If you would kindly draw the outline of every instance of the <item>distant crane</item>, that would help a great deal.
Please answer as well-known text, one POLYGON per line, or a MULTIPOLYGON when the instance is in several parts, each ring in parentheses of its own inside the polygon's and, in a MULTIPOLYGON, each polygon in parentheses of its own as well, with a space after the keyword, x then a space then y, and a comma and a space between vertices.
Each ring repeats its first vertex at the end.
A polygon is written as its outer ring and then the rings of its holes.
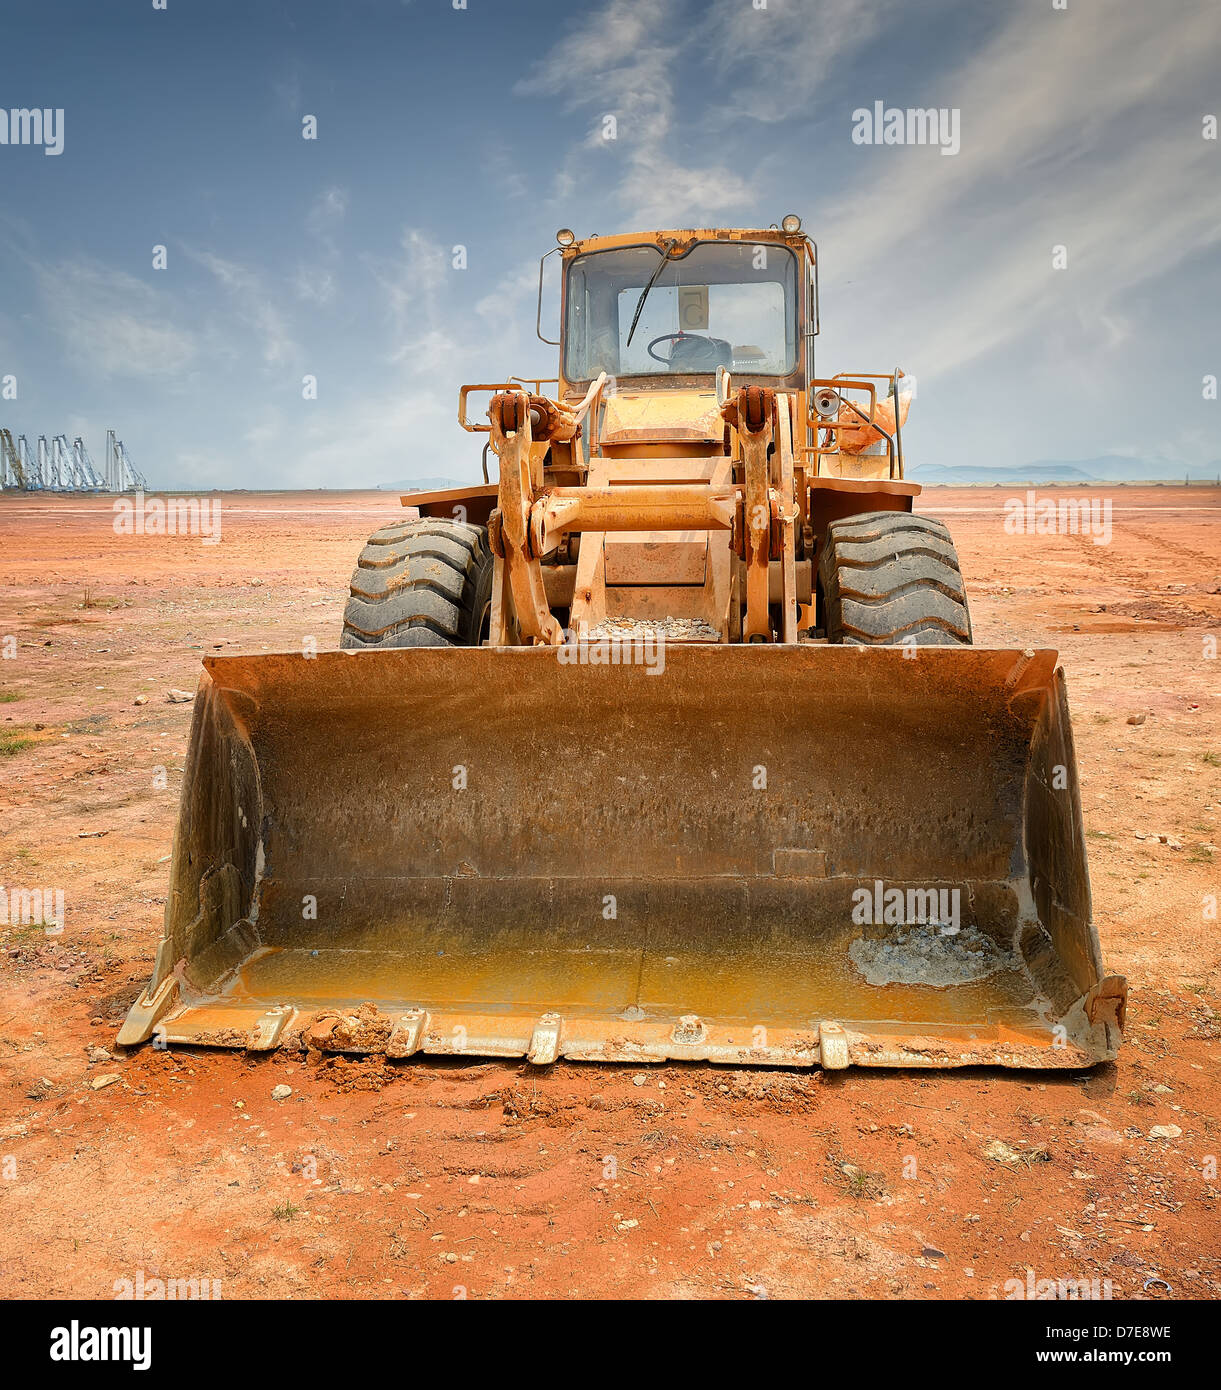
POLYGON ((53 453, 62 487, 66 490, 91 492, 103 490, 103 485, 97 477, 82 440, 78 437, 69 445, 66 435, 58 433, 53 440, 53 453))
POLYGON ((10 431, 5 428, 0 428, 0 488, 12 488, 23 489, 27 487, 26 474, 19 454, 10 431))
POLYGON ((143 473, 136 467, 124 443, 113 430, 107 431, 103 466, 99 469, 81 436, 76 436, 70 444, 66 433, 39 435, 33 448, 24 433, 15 439, 9 429, 0 427, 0 490, 72 492, 127 492, 147 489, 148 485, 143 473))
POLYGON ((46 435, 39 435, 36 446, 37 468, 38 475, 44 488, 55 491, 60 490, 58 474, 55 468, 52 455, 46 435))
POLYGON ((17 455, 26 481, 25 485, 28 490, 41 490, 43 486, 43 480, 39 471, 37 460, 31 450, 26 435, 20 434, 17 440, 17 455))
POLYGON ((99 474, 91 456, 81 437, 77 436, 73 442, 73 450, 77 463, 77 469, 86 481, 86 486, 93 491, 105 491, 105 482, 99 474))
POLYGON ((80 481, 76 474, 75 459, 65 435, 57 433, 51 441, 51 452, 58 491, 80 490, 80 481))
POLYGON ((119 493, 136 490, 144 490, 147 486, 145 478, 133 464, 122 440, 117 439, 114 430, 109 430, 106 439, 106 456, 105 475, 107 491, 119 493))
POLYGON ((147 484, 143 474, 137 469, 131 460, 122 440, 117 442, 117 448, 127 482, 126 486, 121 490, 146 490, 147 484))

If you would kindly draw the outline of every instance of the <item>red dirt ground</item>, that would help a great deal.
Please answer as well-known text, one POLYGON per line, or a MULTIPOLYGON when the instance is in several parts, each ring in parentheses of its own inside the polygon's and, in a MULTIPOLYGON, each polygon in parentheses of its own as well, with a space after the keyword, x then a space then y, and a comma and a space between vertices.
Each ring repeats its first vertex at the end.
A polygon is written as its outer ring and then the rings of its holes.
POLYGON ((669 1065, 644 1068, 563 1064, 539 1071, 519 1062, 332 1060, 308 1066, 299 1055, 140 1051, 94 1062, 149 976, 159 929, 191 705, 165 702, 169 688, 193 690, 203 653, 336 645, 348 574, 365 535, 401 512, 390 494, 224 495, 222 545, 186 538, 116 537, 106 500, 0 498, 0 755, 0 886, 63 888, 67 930, 0 924, 0 1295, 113 1297, 117 1279, 220 1279, 224 1297, 847 1297, 1002 1298, 1012 1277, 1111 1279, 1115 1296, 1213 1298, 1221 1294, 1218 927, 1205 899, 1221 891, 1215 843, 1221 800, 1221 666, 1205 640, 1221 632, 1221 491, 1161 487, 1112 489, 1114 541, 1005 534, 1002 489, 930 490, 918 505, 950 523, 958 541, 980 645, 1058 646, 1070 681, 1099 929, 1108 966, 1131 981, 1128 1035, 1118 1063, 1081 1075, 852 1071, 827 1075, 669 1065), (1008 1164, 983 1153, 996 1139, 1021 1155, 1008 1164), (1142 1291, 1155 1272, 1173 1286, 1142 1291))

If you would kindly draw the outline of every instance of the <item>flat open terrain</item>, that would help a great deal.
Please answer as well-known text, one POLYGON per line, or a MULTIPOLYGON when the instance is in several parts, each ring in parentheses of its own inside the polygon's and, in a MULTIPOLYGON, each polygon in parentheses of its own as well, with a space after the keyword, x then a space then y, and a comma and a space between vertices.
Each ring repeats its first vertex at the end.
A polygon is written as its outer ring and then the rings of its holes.
POLYGON ((1117 1065, 1051 1077, 998 1071, 793 1073, 676 1065, 644 1067, 426 1060, 404 1063, 199 1051, 117 1053, 115 1030, 149 976, 160 927, 191 707, 166 692, 194 690, 203 654, 336 646, 349 573, 366 535, 402 513, 393 494, 225 494, 222 540, 115 535, 108 500, 0 497, 0 888, 64 890, 65 930, 0 922, 0 1296, 113 1297, 116 1280, 217 1278, 226 1297, 575 1297, 1004 1297, 1009 1278, 1111 1279, 1115 1296, 1166 1298, 1155 1273, 1181 1298, 1221 1296, 1219 924, 1221 775, 1221 614, 1221 491, 1200 487, 1114 488, 1111 544, 1079 536, 1009 535, 1002 526, 1008 489, 929 490, 918 507, 947 521, 957 538, 980 646, 1058 646, 1069 677, 1098 925, 1108 968, 1130 978, 1128 1034, 1117 1065))

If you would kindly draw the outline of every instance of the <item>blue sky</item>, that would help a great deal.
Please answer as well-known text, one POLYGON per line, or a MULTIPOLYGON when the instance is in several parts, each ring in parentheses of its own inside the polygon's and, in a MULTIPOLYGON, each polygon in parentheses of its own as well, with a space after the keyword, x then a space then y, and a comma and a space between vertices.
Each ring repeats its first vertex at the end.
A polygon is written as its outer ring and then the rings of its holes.
POLYGON ((554 372, 555 354, 533 338, 537 260, 562 224, 584 235, 653 226, 766 225, 795 210, 821 247, 823 371, 908 369, 920 382, 905 442, 912 462, 1013 464, 1115 453, 1199 466, 1221 457, 1221 402, 1203 399, 1202 378, 1221 373, 1221 146, 1202 137, 1205 116, 1221 114, 1221 7, 1209 0, 1017 0, 756 0, 467 0, 346 0, 168 0, 163 12, 146 0, 6 0, 0 106, 64 108, 64 153, 0 144, 0 375, 17 377, 17 400, 0 402, 0 422, 17 432, 83 434, 96 458, 113 426, 152 483, 164 486, 366 486, 404 477, 478 477, 479 444, 455 425, 459 383, 554 372), (959 110, 961 150, 853 144, 853 111, 881 100, 888 106, 959 110), (318 399, 301 399, 304 374, 317 377, 318 399), (317 117, 318 139, 301 139, 303 116, 317 117), (154 245, 168 248, 168 268, 153 270, 154 245), (616 116, 617 139, 603 139, 604 116, 616 116), (1067 268, 1052 269, 1055 245, 1067 248, 1067 268))

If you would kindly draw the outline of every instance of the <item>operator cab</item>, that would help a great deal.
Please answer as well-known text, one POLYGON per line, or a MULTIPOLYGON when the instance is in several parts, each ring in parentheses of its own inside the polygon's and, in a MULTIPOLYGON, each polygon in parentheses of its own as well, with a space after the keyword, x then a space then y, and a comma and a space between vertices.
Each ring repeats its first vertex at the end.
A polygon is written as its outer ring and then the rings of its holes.
POLYGON ((563 361, 566 381, 589 382, 603 371, 614 378, 638 378, 713 377, 719 368, 752 378, 786 378, 797 370, 800 344, 799 261, 793 250, 777 241, 694 240, 684 248, 671 240, 586 252, 573 257, 567 268, 563 361))

